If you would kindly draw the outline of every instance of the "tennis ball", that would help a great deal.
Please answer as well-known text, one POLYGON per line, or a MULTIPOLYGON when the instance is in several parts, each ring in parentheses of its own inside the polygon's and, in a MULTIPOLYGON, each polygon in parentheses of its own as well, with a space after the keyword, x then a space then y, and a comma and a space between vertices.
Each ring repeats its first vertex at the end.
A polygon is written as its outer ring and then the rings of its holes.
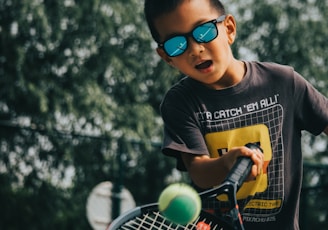
POLYGON ((201 209, 201 200, 198 194, 195 189, 188 185, 183 183, 174 183, 165 188, 160 195, 158 202, 159 207, 159 211, 169 220, 174 223, 178 224, 185 225, 192 222, 196 220, 200 213, 201 209))

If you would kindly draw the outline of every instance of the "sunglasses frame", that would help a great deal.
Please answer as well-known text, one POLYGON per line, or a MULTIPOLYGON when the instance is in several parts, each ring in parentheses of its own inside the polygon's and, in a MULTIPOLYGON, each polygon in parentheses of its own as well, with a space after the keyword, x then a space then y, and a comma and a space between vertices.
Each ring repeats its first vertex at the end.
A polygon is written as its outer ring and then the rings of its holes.
POLYGON ((164 41, 162 43, 158 43, 158 47, 164 50, 165 53, 170 57, 176 57, 182 55, 188 48, 188 38, 191 37, 193 38, 195 42, 200 43, 207 43, 212 41, 219 35, 219 31, 216 25, 216 24, 224 21, 226 17, 226 15, 221 15, 216 19, 208 21, 197 26, 193 28, 191 32, 183 34, 177 34, 172 36, 168 38, 164 41), (193 33, 195 30, 196 29, 208 23, 210 23, 214 24, 217 32, 215 37, 209 41, 205 42, 205 41, 200 42, 195 39, 197 38, 194 38, 193 33), (171 39, 177 37, 184 37, 186 41, 186 46, 185 50, 182 51, 184 52, 177 54, 179 55, 170 55, 165 48, 165 43, 171 39))

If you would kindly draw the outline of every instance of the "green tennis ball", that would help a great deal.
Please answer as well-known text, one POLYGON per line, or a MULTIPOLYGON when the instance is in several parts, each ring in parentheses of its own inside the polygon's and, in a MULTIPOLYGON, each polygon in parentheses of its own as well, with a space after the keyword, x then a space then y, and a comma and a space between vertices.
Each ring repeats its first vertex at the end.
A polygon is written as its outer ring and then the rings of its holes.
POLYGON ((198 194, 195 189, 190 186, 186 184, 180 183, 176 183, 170 185, 164 189, 160 195, 158 202, 159 206, 159 211, 169 220, 174 223, 178 224, 185 225, 192 222, 196 220, 200 213, 201 209, 201 200, 198 194))

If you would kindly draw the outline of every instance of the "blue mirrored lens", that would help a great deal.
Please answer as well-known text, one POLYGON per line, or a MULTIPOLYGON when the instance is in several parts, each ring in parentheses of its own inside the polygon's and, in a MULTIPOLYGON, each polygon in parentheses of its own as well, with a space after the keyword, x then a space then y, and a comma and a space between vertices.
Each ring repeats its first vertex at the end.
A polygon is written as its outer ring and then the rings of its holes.
MULTIPOLYGON (((213 40, 217 37, 218 33, 215 20, 198 26, 191 32, 193 37, 196 42, 201 43, 207 43, 213 40)), ((188 44, 186 36, 190 36, 187 34, 185 35, 181 35, 173 37, 164 42, 163 47, 168 56, 173 57, 180 55, 186 51, 188 44)))
POLYGON ((167 40, 164 44, 164 48, 168 55, 172 57, 177 56, 181 54, 186 50, 187 46, 187 41, 185 37, 183 36, 177 36, 167 40))
POLYGON ((192 33, 194 38, 197 42, 204 43, 210 42, 211 41, 217 37, 218 33, 218 31, 216 25, 211 22, 207 23, 206 23, 195 28, 192 33))

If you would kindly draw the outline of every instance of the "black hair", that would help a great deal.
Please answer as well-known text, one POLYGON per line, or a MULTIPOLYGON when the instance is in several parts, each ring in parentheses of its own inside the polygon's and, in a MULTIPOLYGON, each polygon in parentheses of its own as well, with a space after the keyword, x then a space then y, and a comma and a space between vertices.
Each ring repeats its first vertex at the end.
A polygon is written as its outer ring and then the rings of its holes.
MULTIPOLYGON (((183 1, 184 0, 145 0, 144 8, 144 12, 146 20, 152 36, 155 41, 159 43, 160 38, 159 34, 154 25, 154 20, 163 15, 164 14, 171 12, 179 6, 183 1)), ((217 0, 209 0, 211 5, 222 15, 225 14, 225 9, 221 1, 217 0)))

